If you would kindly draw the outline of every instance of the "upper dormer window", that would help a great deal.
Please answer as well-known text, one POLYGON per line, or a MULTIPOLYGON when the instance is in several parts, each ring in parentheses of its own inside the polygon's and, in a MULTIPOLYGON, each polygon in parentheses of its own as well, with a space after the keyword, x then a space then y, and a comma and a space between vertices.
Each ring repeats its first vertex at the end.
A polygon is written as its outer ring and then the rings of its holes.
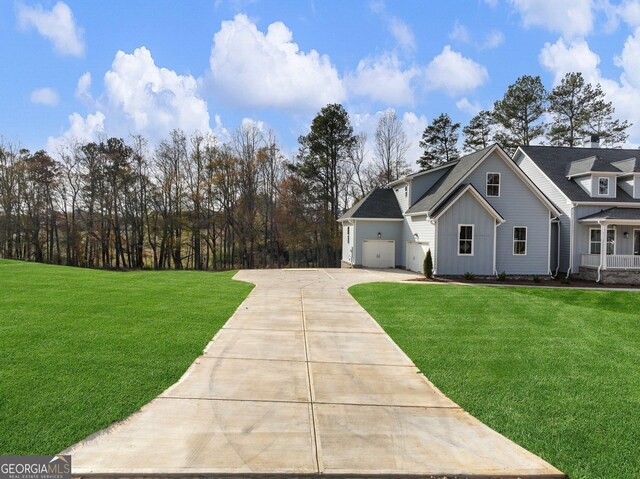
POLYGON ((487 173, 486 196, 489 197, 500 197, 500 173, 487 173))
POLYGON ((608 196, 609 194, 609 190, 610 178, 608 177, 599 177, 598 180, 598 195, 601 196, 608 196))

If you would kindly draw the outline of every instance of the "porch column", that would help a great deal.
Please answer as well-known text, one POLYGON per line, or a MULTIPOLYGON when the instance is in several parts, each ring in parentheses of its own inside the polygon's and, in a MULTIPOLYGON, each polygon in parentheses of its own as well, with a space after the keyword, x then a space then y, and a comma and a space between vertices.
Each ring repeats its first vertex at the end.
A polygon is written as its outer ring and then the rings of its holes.
POLYGON ((601 244, 600 263, 602 271, 607 269, 607 260, 606 256, 607 252, 607 223, 600 223, 601 231, 601 244))

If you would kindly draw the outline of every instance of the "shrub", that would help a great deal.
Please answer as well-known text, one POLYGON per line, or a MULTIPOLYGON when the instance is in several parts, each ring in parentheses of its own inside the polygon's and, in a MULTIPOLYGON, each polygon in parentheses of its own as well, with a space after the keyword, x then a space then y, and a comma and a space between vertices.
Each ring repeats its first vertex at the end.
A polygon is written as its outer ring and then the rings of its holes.
POLYGON ((535 275, 533 276, 533 280, 535 283, 539 283, 541 282, 541 278, 539 276, 535 275))
POLYGON ((498 280, 502 281, 506 281, 507 277, 507 275, 505 271, 504 271, 498 274, 498 280))
POLYGON ((433 277, 433 263, 431 250, 429 249, 426 254, 423 266, 424 273, 425 275, 428 279, 432 279, 433 277))
POLYGON ((464 274, 464 278, 467 280, 473 280, 475 278, 475 274, 471 272, 465 272, 464 274))

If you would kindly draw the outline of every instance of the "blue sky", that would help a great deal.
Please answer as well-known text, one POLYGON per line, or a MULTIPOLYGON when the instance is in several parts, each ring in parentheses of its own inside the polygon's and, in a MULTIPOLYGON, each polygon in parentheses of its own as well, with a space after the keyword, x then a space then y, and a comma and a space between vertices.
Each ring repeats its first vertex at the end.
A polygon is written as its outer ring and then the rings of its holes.
POLYGON ((89 140, 105 135, 126 136, 140 132, 156 143, 172 128, 209 130, 223 140, 243 121, 256 121, 262 128, 275 130, 285 153, 294 152, 298 135, 305 134, 312 117, 326 102, 343 102, 356 128, 372 135, 378 113, 393 107, 402 120, 413 146, 409 153, 411 163, 419 151, 417 143, 421 132, 432 118, 445 111, 464 125, 479 108, 488 108, 520 74, 540 74, 549 89, 566 71, 581 71, 589 81, 600 82, 622 117, 634 123, 629 144, 640 145, 640 33, 640 0, 453 0, 449 1, 317 0, 218 0, 181 2, 113 0, 109 2, 0 0, 0 58, 1 64, 0 135, 25 147, 55 150, 72 139, 89 140))

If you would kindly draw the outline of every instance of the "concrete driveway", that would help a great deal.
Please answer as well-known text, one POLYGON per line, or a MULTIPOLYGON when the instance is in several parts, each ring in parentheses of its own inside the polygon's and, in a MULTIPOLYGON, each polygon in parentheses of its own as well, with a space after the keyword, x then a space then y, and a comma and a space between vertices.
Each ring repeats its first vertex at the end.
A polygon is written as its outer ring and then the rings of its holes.
POLYGON ((71 447, 74 475, 203 475, 207 477, 264 474, 280 477, 295 475, 342 475, 368 477, 379 475, 436 477, 565 477, 560 471, 479 422, 442 394, 416 368, 410 360, 346 291, 349 286, 360 282, 405 280, 416 275, 399 271, 335 270, 264 270, 239 272, 235 278, 258 285, 179 381, 137 413, 71 447))

